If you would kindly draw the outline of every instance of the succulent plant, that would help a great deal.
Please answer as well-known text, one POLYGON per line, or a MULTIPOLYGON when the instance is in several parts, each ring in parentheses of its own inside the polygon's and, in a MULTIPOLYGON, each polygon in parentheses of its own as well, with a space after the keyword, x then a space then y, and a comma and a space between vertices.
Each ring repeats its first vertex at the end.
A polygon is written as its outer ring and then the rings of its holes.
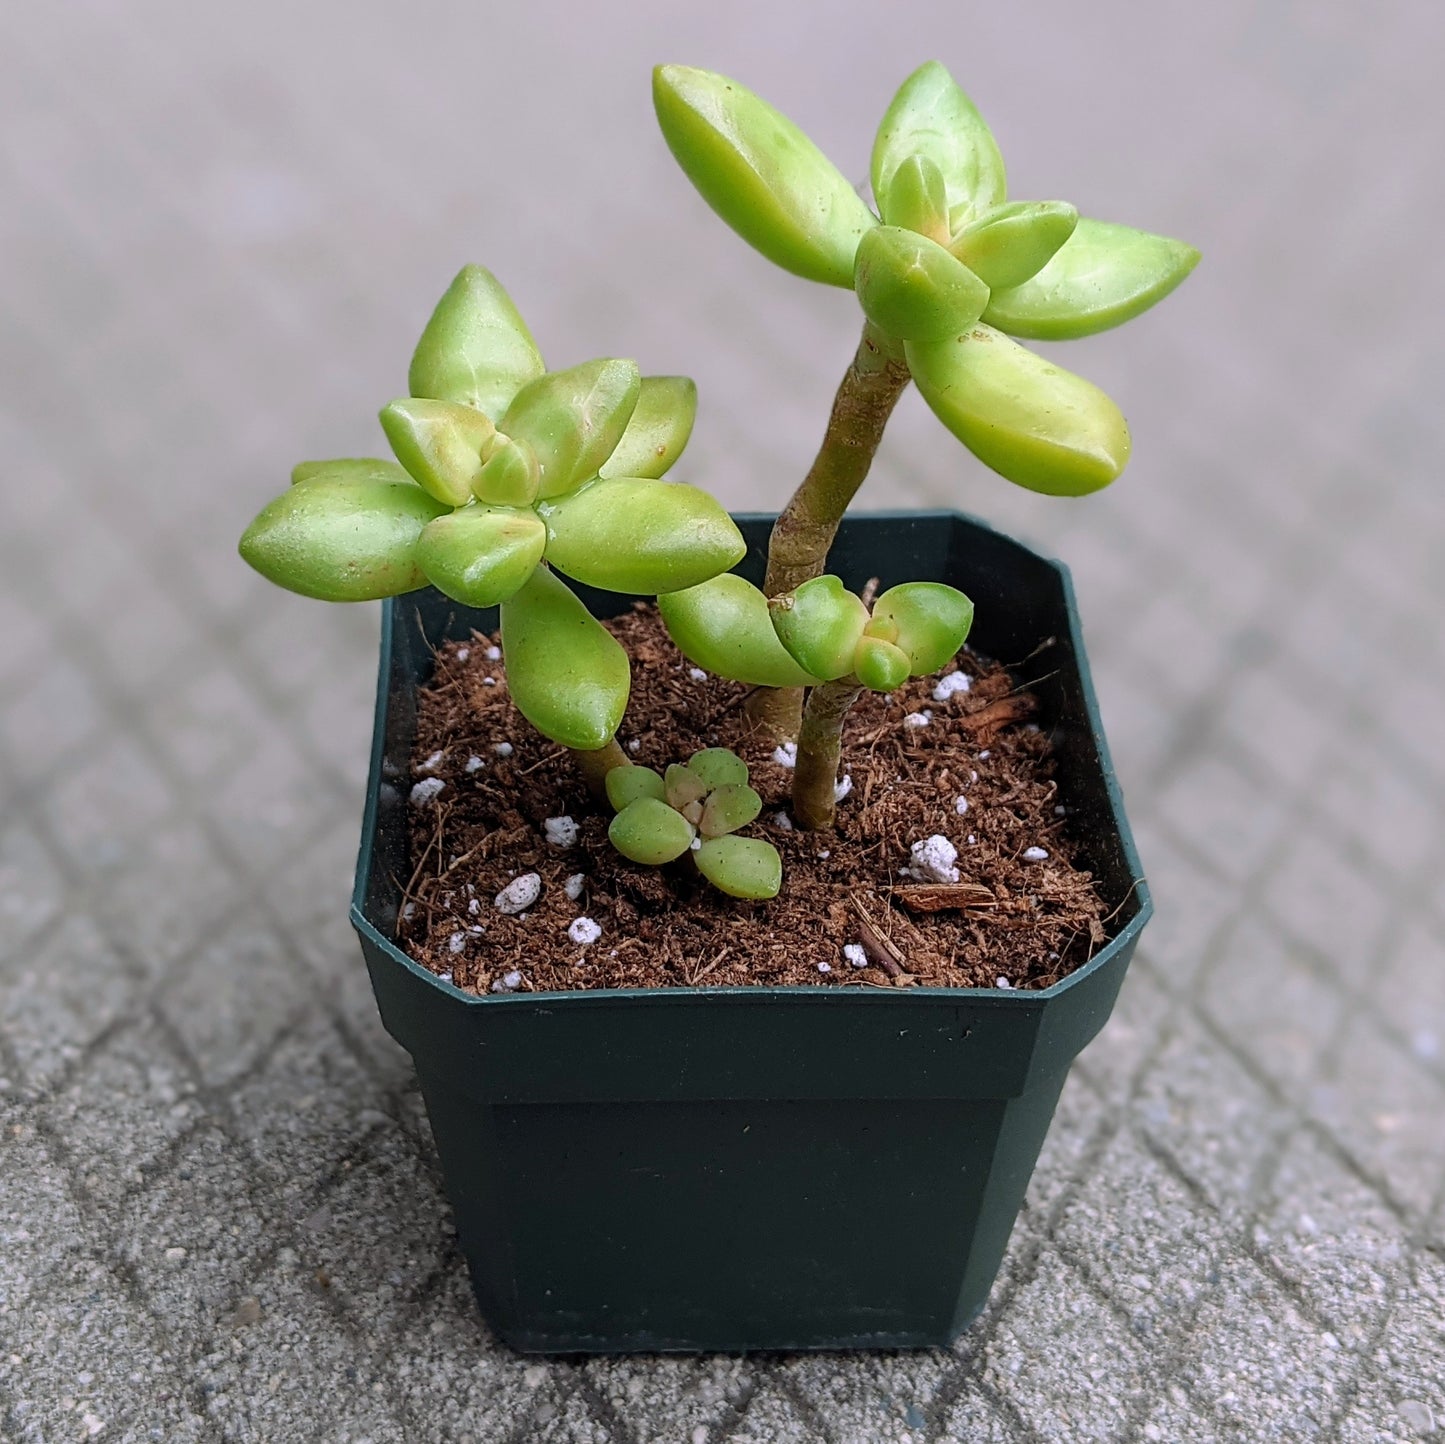
MULTIPOLYGON (((819 456, 773 529, 764 592, 775 597, 822 573, 837 524, 866 476, 891 411, 911 379, 945 427, 990 468, 1026 489, 1058 495, 1082 496, 1116 480, 1130 457, 1131 441, 1123 416, 1106 393, 1011 339, 1063 340, 1089 335, 1129 320, 1168 295, 1193 270, 1200 253, 1182 242, 1086 217, 1064 201, 1009 201, 1000 149, 978 111, 941 64, 928 61, 905 80, 878 126, 869 170, 876 214, 810 139, 787 117, 735 80, 704 70, 667 64, 654 71, 654 104, 663 135, 684 172, 715 211, 763 256, 807 279, 854 290, 865 316, 862 342, 842 382, 819 456)), ((800 699, 795 691, 781 697, 760 694, 751 708, 754 718, 782 735, 797 730, 800 699)))
POLYGON ((664 774, 637 764, 613 769, 606 778, 607 797, 617 812, 609 828, 609 840, 619 853, 637 863, 657 867, 689 854, 701 875, 722 892, 739 898, 766 899, 776 895, 781 885, 781 860, 775 848, 765 841, 734 835, 757 818, 762 800, 748 782, 749 768, 735 753, 723 748, 706 748, 694 754, 685 765, 671 764, 664 774))
POLYGON ((408 372, 411 395, 383 407, 380 421, 396 458, 303 463, 294 470, 292 487, 264 508, 241 538, 241 555, 268 579, 305 595, 341 602, 381 598, 430 584, 469 607, 499 606, 511 691, 520 710, 545 736, 584 753, 609 748, 627 702, 630 672, 622 649, 556 574, 596 587, 641 595, 688 586, 722 573, 743 555, 744 543, 732 519, 707 492, 661 479, 685 447, 695 416, 696 387, 683 377, 642 377, 632 361, 604 358, 549 373, 517 309, 490 271, 469 265, 454 279, 423 331, 408 372))

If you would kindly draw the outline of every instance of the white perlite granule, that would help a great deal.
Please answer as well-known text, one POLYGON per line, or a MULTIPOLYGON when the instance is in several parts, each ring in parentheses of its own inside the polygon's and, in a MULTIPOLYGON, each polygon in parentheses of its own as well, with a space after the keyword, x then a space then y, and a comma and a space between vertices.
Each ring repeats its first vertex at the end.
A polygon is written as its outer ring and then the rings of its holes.
POLYGON ((467 937, 465 933, 461 932, 454 932, 448 940, 448 947, 450 952, 454 954, 458 954, 462 952, 466 945, 467 937))
POLYGON ((410 803, 415 806, 423 806, 432 802, 446 786, 445 780, 434 777, 422 779, 414 784, 410 792, 410 803))
POLYGON ((472 774, 484 768, 485 764, 483 759, 479 756, 475 755, 470 755, 465 765, 465 770, 468 774, 472 774))
POLYGON ((510 742, 505 741, 494 744, 492 750, 499 756, 504 758, 512 755, 514 750, 513 746, 510 742))
POLYGON ((640 751, 641 745, 640 739, 633 739, 627 743, 628 750, 634 754, 640 751))
POLYGON ((793 822, 786 812, 780 811, 773 815, 772 819, 772 824, 781 830, 788 831, 794 830, 793 822))
POLYGON ((968 675, 960 671, 946 675, 939 680, 932 692, 932 699, 937 702, 944 702, 956 694, 969 692, 972 683, 968 675))
POLYGON ((522 979, 520 972, 513 969, 492 984, 491 991, 496 992, 507 992, 514 991, 521 985, 522 979))
POLYGON ((866 951, 861 944, 855 943, 844 944, 842 951, 845 959, 849 965, 855 968, 866 968, 869 964, 866 951))
POLYGON ((957 814, 961 816, 967 813, 969 809, 969 804, 966 797, 961 795, 956 798, 955 805, 955 810, 957 814))
POLYGON ((703 681, 707 679, 707 674, 705 670, 697 667, 690 667, 688 673, 689 677, 695 681, 703 681))
POLYGON ((956 865, 957 850, 949 840, 941 835, 935 834, 926 839, 912 844, 910 854, 912 866, 918 874, 931 881, 941 883, 956 883, 959 879, 959 871, 956 865))
POLYGON ((825 961, 817 963, 817 969, 820 973, 825 974, 831 973, 832 969, 831 964, 825 961))
POLYGON ((501 647, 494 645, 490 645, 486 650, 484 655, 488 661, 496 661, 501 660, 503 654, 501 647))
POLYGON ((576 843, 579 833, 578 824, 569 814, 557 817, 545 819, 543 825, 547 842, 552 846, 563 850, 572 848, 576 843))
POLYGON ((419 770, 426 771, 434 771, 444 759, 445 754, 443 750, 437 750, 432 753, 420 766, 419 770))
POLYGON ((592 919, 584 916, 576 919, 570 924, 567 931, 569 939, 574 943, 583 946, 589 945, 597 941, 602 935, 602 930, 599 924, 592 919))
POLYGON ((797 752, 797 743, 793 741, 786 741, 772 751, 772 759, 776 764, 786 768, 792 768, 796 766, 797 752))
POLYGON ((585 885, 585 875, 579 872, 568 877, 565 882, 563 890, 566 897, 572 901, 577 901, 582 895, 585 885))
POLYGON ((515 915, 523 912, 538 900, 542 887, 542 881, 538 873, 528 872, 514 879, 496 895, 494 902, 496 909, 504 914, 515 915))
POLYGON ((466 662, 470 656, 470 647, 460 647, 456 653, 456 657, 459 662, 466 662))
POLYGON ((918 729, 929 726, 933 717, 930 710, 926 709, 920 712, 910 712, 903 719, 903 727, 913 729, 918 729))
POLYGON ((1000 976, 996 980, 996 987, 1002 990, 1013 990, 1013 984, 1006 978, 1000 976))
POLYGON ((1033 846, 1024 850, 1022 857, 1026 862, 1041 862, 1048 859, 1049 853, 1043 847, 1033 846))
POLYGON ((851 775, 845 775, 835 784, 834 792, 835 801, 842 801, 851 793, 853 786, 851 775))

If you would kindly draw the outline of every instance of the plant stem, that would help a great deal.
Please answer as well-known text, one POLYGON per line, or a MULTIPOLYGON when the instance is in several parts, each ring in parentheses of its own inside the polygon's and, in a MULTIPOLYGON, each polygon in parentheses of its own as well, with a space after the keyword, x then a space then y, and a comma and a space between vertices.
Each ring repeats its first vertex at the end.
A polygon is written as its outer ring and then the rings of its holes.
POLYGON ((630 760, 623 751, 614 737, 600 749, 592 750, 569 749, 592 795, 602 801, 606 800, 605 780, 608 773, 615 768, 630 765, 630 760))
POLYGON ((792 799, 795 820, 802 828, 813 830, 831 828, 834 818, 843 720, 862 690, 861 685, 851 678, 821 683, 810 690, 799 730, 792 799))
MULTIPOLYGON (((823 442, 809 472, 779 516, 771 533, 764 591, 770 597, 780 595, 823 573, 831 546, 844 513, 869 471, 890 415, 911 378, 899 346, 867 323, 857 350, 837 390, 823 442)), ((801 689, 762 689, 751 696, 746 709, 751 721, 778 741, 798 734, 802 702, 801 689)))

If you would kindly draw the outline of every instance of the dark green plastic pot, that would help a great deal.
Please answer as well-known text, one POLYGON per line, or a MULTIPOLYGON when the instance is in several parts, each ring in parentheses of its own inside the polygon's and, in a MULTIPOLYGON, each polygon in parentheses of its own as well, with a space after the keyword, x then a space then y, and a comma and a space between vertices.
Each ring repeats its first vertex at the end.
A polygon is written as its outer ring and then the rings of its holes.
MULTIPOLYGON (((962 587, 978 605, 972 643, 1033 682, 1057 751, 1060 787, 1119 932, 1086 966, 1046 992, 947 989, 743 988, 470 996, 407 959, 393 943, 406 856, 405 805, 417 690, 431 671, 431 644, 496 626, 495 614, 469 611, 431 591, 398 597, 385 608, 374 752, 352 912, 385 1026, 414 1057, 481 1313, 519 1351, 755 1350, 947 1345, 984 1306, 1070 1064, 1106 1020, 1151 907, 1102 735, 1067 569, 975 521, 951 512, 851 516, 844 523, 830 563, 850 587, 934 578, 962 587)), ((770 516, 738 517, 751 549, 741 571, 760 582, 770 516)), ((622 612, 632 598, 583 592, 598 616, 622 612)))

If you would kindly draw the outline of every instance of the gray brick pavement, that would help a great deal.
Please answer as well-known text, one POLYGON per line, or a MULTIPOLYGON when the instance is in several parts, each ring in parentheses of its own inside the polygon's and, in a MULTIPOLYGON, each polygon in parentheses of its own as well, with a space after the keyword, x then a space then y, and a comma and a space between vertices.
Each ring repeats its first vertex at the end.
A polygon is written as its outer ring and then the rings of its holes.
POLYGON ((567 1441, 571 1444, 1316 1439, 1338 1444, 1445 1437, 1445 867, 1441 557, 1445 555, 1438 165, 1445 129, 1435 74, 1445 28, 1438 6, 1049 6, 948 12, 920 5, 431 8, 71 2, 27 10, 0 59, 0 1115, 0 1436, 7 1440, 567 1441), (1113 390, 1134 422, 1137 456, 1121 486, 1077 506, 1007 491, 949 445, 915 396, 905 399, 865 501, 969 506, 1060 553, 1075 566, 1107 721, 1160 907, 1114 1019, 1070 1081, 990 1309, 955 1351, 906 1356, 522 1361, 499 1348, 473 1315, 408 1062, 380 1030, 344 912, 364 767, 375 611, 324 609, 272 592, 233 560, 233 537, 297 456, 362 449, 435 293, 466 259, 498 270, 559 362, 609 350, 698 376, 704 403, 688 469, 736 506, 774 506, 807 459, 856 320, 849 299, 776 275, 712 219, 676 174, 650 122, 646 66, 667 57, 730 69, 781 101, 859 176, 890 84, 929 52, 951 64, 997 125, 1019 195, 1049 194, 1199 242, 1207 262, 1158 316, 1069 350, 1066 361, 1113 390))

